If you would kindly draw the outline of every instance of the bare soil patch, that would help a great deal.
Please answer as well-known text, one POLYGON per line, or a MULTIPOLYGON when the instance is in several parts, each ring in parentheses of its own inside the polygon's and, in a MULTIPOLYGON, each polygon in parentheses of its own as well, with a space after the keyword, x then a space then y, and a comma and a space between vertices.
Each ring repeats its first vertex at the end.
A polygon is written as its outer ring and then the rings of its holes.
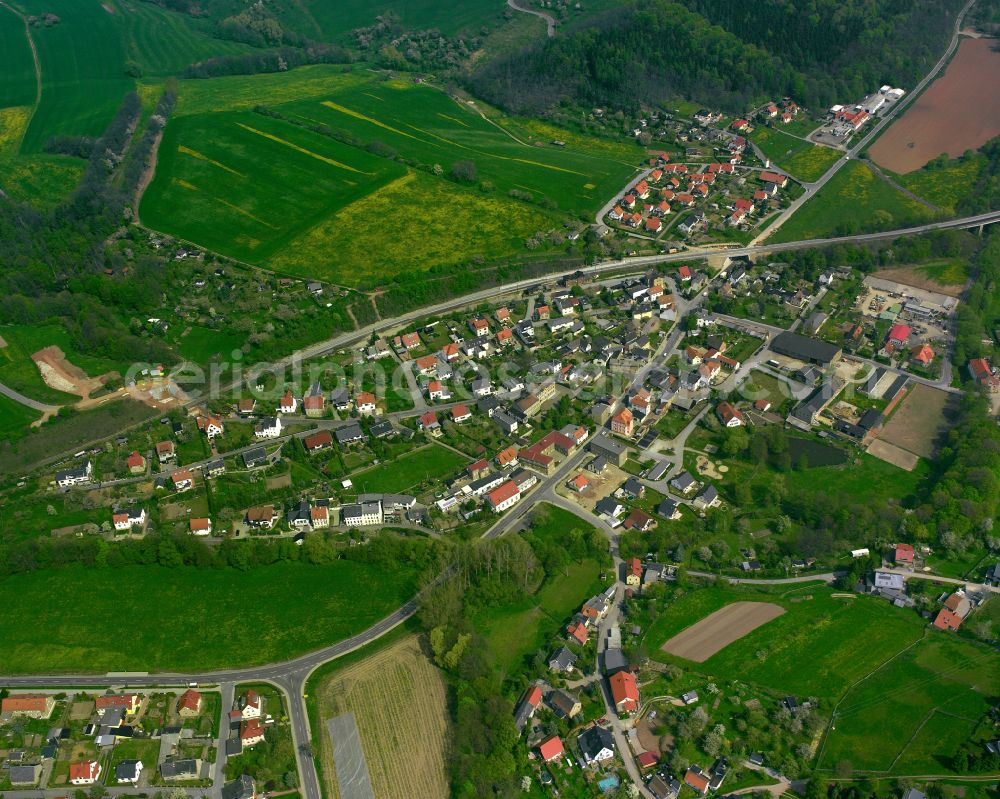
POLYGON ((661 736, 656 735, 653 728, 658 721, 645 718, 636 727, 638 740, 644 751, 649 751, 658 754, 664 754, 669 752, 673 747, 674 739, 672 735, 668 734, 661 736))
POLYGON ((286 488, 292 486, 292 481, 290 472, 285 474, 267 478, 265 482, 267 490, 274 490, 280 488, 286 488))
POLYGON ((921 457, 930 458, 936 453, 938 442, 948 426, 948 419, 954 400, 953 395, 942 390, 918 383, 911 390, 883 430, 878 439, 921 457))
POLYGON ((414 796, 429 799, 446 799, 449 793, 445 769, 445 742, 447 734, 447 699, 442 675, 422 652, 416 636, 410 636, 352 665, 338 671, 322 682, 316 693, 320 714, 320 756, 327 795, 339 799, 340 795, 332 747, 325 721, 349 712, 354 713, 374 793, 378 797, 414 796))
POLYGON ((704 661, 730 644, 777 617, 785 613, 785 609, 773 603, 740 601, 730 604, 718 610, 674 636, 662 645, 661 649, 669 654, 699 663, 704 661))
POLYGON ((945 152, 954 158, 968 149, 975 149, 1000 133, 1000 93, 994 89, 1000 85, 1000 52, 994 52, 995 39, 964 39, 943 76, 934 82, 915 102, 870 148, 869 155, 877 164, 902 175, 923 167, 928 161, 945 152))
POLYGON ((39 368, 42 378, 48 386, 54 389, 79 396, 84 400, 88 399, 92 393, 98 390, 109 380, 119 376, 117 372, 112 372, 93 378, 89 377, 85 371, 69 362, 61 349, 56 346, 48 346, 34 353, 31 357, 39 368))
POLYGON ((879 270, 873 273, 872 277, 890 281, 955 298, 959 298, 965 288, 965 284, 957 284, 947 285, 936 282, 918 267, 898 267, 879 270))
POLYGON ((0 349, 5 348, 9 345, 7 343, 6 340, 2 337, 4 336, 0 336, 0 349))
POLYGON ((912 471, 919 461, 919 457, 912 453, 886 441, 877 439, 868 446, 867 453, 877 458, 907 471, 912 471))

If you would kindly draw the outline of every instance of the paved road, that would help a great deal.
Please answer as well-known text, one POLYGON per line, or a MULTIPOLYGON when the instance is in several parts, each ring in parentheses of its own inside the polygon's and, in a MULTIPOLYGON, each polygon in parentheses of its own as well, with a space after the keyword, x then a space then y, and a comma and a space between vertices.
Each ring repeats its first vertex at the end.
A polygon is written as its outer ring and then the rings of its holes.
POLYGON ((906 579, 917 579, 958 586, 968 586, 978 591, 984 590, 993 593, 1000 594, 1000 586, 988 585, 974 581, 946 577, 922 572, 900 569, 890 566, 883 566, 880 571, 888 572, 901 575, 906 579))
POLYGON ((59 412, 60 406, 44 404, 28 397, 1 383, 0 384, 0 395, 4 395, 18 403, 42 413, 48 413, 53 414, 59 412))
POLYGON ((519 6, 514 0, 507 0, 507 5, 514 10, 542 18, 545 22, 547 27, 547 36, 551 39, 555 34, 555 27, 556 23, 554 18, 549 14, 535 10, 519 6))

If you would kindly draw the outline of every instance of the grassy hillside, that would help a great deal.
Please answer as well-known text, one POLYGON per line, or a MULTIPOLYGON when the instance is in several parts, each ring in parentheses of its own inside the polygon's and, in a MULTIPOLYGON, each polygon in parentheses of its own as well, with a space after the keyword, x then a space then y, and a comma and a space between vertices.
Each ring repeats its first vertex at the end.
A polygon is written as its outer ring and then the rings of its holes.
POLYGON ((202 670, 283 660, 358 633, 408 600, 416 588, 414 574, 404 569, 389 573, 378 566, 341 560, 321 567, 285 561, 244 573, 230 569, 165 568, 157 566, 41 571, 0 580, 0 636, 4 641, 4 668, 9 673, 44 673, 55 668, 67 671, 102 672, 113 670, 202 670), (54 591, 69 597, 88 597, 86 602, 52 603, 54 591))
POLYGON ((345 74, 340 68, 314 67, 285 74, 186 82, 160 148, 157 172, 140 208, 144 223, 245 261, 267 265, 279 271, 355 285, 373 282, 404 270, 425 269, 481 256, 488 259, 522 253, 525 239, 557 226, 566 215, 589 215, 625 183, 643 154, 638 148, 574 138, 562 149, 540 135, 528 140, 483 117, 477 108, 457 103, 439 90, 405 81, 380 81, 361 71, 345 74), (448 179, 455 162, 472 162, 475 178, 462 183, 448 179), (266 105, 266 114, 246 110, 266 105))
POLYGON ((50 27, 40 26, 32 28, 32 35, 38 51, 42 74, 42 92, 41 101, 32 118, 22 143, 22 152, 39 152, 48 138, 57 134, 98 136, 113 116, 124 95, 133 88, 133 80, 124 74, 125 54, 122 38, 112 13, 105 10, 97 0, 21 0, 18 4, 24 12, 30 14, 53 13, 60 18, 59 23, 50 27))
POLYGON ((222 40, 212 35, 213 23, 209 20, 166 10, 144 0, 117 0, 114 5, 117 10, 115 21, 121 30, 127 58, 141 65, 144 78, 181 75, 189 64, 213 57, 250 52, 253 48, 246 44, 222 40))
POLYGON ((832 179, 785 223, 769 241, 782 242, 839 235, 882 229, 891 229, 928 220, 934 217, 934 212, 899 191, 875 175, 867 165, 859 161, 851 161, 838 171, 832 179))
POLYGON ((778 129, 758 127, 750 138, 772 162, 788 172, 800 181, 811 182, 821 177, 842 155, 839 151, 829 148, 816 145, 778 129))
POLYGON ((36 89, 35 70, 23 20, 16 13, 6 6, 0 5, 0 108, 28 105, 35 101, 36 89))

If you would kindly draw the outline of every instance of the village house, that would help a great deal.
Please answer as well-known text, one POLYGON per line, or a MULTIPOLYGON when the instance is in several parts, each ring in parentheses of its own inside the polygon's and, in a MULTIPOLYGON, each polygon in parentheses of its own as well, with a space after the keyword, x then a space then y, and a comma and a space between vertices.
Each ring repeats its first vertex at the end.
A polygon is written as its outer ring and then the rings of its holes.
POLYGON ((145 525, 146 521, 146 516, 144 508, 125 508, 113 514, 112 520, 115 530, 122 532, 130 531, 134 527, 141 527, 145 525))
POLYGON ((286 414, 294 414, 298 406, 298 402, 289 388, 279 402, 279 412, 286 414))
POLYGON ((616 434, 628 437, 632 436, 634 428, 634 418, 632 412, 627 408, 623 408, 611 418, 611 431, 616 434))
POLYGON ((171 440, 158 442, 156 445, 156 453, 159 461, 163 463, 176 457, 176 452, 175 443, 171 440))
POLYGON ((209 441, 224 434, 224 425, 221 420, 213 416, 198 416, 197 421, 198 429, 205 434, 209 441))
POLYGON ((500 513, 517 503, 521 497, 521 493, 517 483, 512 480, 508 480, 489 492, 486 496, 486 500, 493 512, 500 513))
POLYGON ((196 536, 207 536, 211 534, 212 530, 212 520, 209 518, 191 518, 189 521, 189 533, 196 536))
POLYGON ((590 767, 598 765, 614 758, 615 754, 615 748, 614 737, 610 730, 598 725, 594 725, 585 730, 578 738, 577 742, 584 765, 590 767))
POLYGON ((138 451, 133 451, 126 460, 127 467, 131 475, 139 475, 144 473, 146 469, 146 460, 138 451))
POLYGON ((56 484, 60 487, 67 487, 87 483, 92 479, 93 473, 92 463, 88 460, 79 467, 57 471, 55 475, 56 484))
POLYGON ((282 423, 279 417, 264 417, 254 426, 254 434, 257 439, 272 439, 280 436, 282 429, 282 423))
POLYGON ((255 529, 272 529, 274 525, 278 520, 279 516, 273 505, 263 505, 259 506, 254 506, 248 509, 245 514, 244 520, 248 527, 255 529))
POLYGON ((80 786, 93 785, 100 778, 102 771, 102 766, 97 760, 87 760, 70 763, 69 768, 69 783, 75 786, 80 786))
POLYGON ((614 673, 608 680, 614 704, 620 715, 636 712, 639 706, 639 691, 635 677, 630 671, 622 670, 614 673))
POLYGON ((19 717, 38 719, 48 719, 55 707, 55 699, 53 695, 37 693, 27 693, 25 694, 15 694, 5 697, 0 702, 0 714, 8 718, 19 717))
POLYGON ((311 434, 303 438, 303 444, 309 454, 311 454, 329 448, 333 446, 333 437, 329 430, 322 430, 311 434))
POLYGON ((200 693, 192 689, 187 689, 179 698, 177 704, 177 714, 183 718, 189 718, 197 716, 201 713, 203 703, 203 699, 200 693))
POLYGON ((171 478, 173 484, 176 491, 181 492, 190 489, 193 485, 194 476, 191 470, 187 469, 181 469, 172 473, 171 478))
POLYGON ((377 408, 376 403, 376 398, 374 394, 366 391, 362 391, 357 394, 355 398, 355 407, 359 415, 368 416, 375 414, 377 408))
POLYGON ((738 427, 744 425, 745 421, 743 413, 728 402, 720 402, 716 409, 716 412, 720 420, 725 427, 730 428, 738 427))

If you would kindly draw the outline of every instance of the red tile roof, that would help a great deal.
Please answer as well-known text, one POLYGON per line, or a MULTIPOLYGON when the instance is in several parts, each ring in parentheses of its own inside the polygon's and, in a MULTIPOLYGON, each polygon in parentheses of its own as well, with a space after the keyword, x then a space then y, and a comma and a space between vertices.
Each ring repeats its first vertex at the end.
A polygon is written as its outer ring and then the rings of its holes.
POLYGON ((185 709, 195 712, 199 712, 201 705, 201 695, 196 691, 189 689, 180 696, 178 703, 178 710, 185 709))
POLYGON ((957 630, 961 625, 962 619, 954 613, 946 608, 942 608, 939 612, 933 623, 935 627, 944 630, 957 630))
POLYGON ((564 752, 564 747, 560 738, 554 735, 541 743, 539 747, 539 752, 544 762, 549 762, 563 756, 564 752))
POLYGON ((609 683, 615 705, 619 710, 629 712, 637 710, 639 703, 639 692, 635 677, 630 671, 618 671, 609 678, 609 683))

